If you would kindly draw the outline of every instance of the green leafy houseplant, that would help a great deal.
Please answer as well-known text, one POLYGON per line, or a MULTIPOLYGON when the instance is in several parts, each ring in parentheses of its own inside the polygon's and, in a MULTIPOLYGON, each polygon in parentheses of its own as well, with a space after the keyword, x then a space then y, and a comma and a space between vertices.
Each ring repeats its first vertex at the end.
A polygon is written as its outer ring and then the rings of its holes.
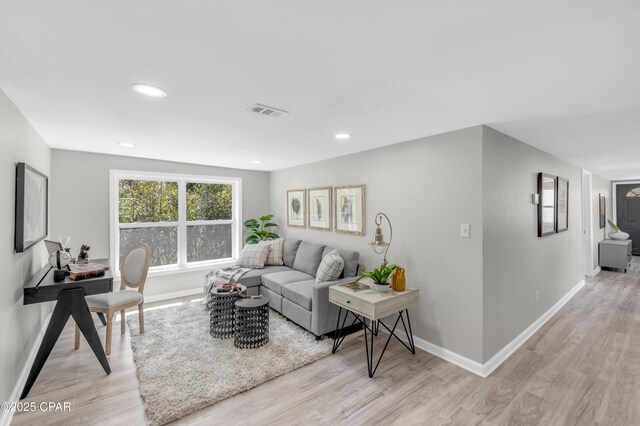
POLYGON ((388 281, 392 275, 395 271, 397 266, 394 264, 388 265, 382 264, 379 268, 375 268, 373 272, 366 271, 363 265, 362 270, 362 275, 354 281, 358 283, 362 278, 367 277, 371 279, 375 284, 382 285, 389 285, 388 281))
POLYGON ((609 225, 612 229, 614 232, 618 232, 620 230, 618 226, 609 219, 607 221, 609 225))
POLYGON ((256 219, 250 219, 244 222, 245 229, 244 233, 248 234, 245 241, 250 244, 256 244, 260 241, 277 239, 280 237, 269 229, 279 226, 277 224, 270 222, 274 215, 266 215, 256 219))

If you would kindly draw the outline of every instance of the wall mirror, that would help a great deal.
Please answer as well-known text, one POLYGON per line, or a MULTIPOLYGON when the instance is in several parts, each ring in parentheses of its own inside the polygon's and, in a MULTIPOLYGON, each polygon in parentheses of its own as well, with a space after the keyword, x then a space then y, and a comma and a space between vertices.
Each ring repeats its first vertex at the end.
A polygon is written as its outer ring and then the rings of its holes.
POLYGON ((538 173, 538 192, 540 196, 540 200, 538 206, 538 236, 541 237, 551 235, 556 233, 556 226, 557 222, 555 204, 556 206, 556 196, 557 188, 555 176, 543 173, 538 173))

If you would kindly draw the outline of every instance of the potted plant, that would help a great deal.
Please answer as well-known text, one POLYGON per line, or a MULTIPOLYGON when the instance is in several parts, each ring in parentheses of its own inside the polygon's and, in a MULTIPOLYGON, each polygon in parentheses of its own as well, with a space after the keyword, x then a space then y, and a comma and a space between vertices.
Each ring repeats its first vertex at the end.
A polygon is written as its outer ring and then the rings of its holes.
POLYGON ((618 226, 610 220, 607 220, 609 225, 614 232, 609 233, 608 235, 611 239, 616 240, 626 240, 629 238, 629 234, 624 232, 620 230, 618 226))
POLYGON ((356 279, 356 283, 360 281, 364 277, 370 278, 373 282, 371 286, 372 289, 381 292, 388 292, 390 285, 390 280, 397 267, 395 264, 388 265, 383 263, 379 268, 375 268, 373 272, 367 272, 363 265, 362 271, 362 275, 356 279))
POLYGON ((244 222, 245 230, 244 232, 248 235, 245 240, 247 244, 256 244, 260 241, 278 239, 280 235, 271 232, 270 228, 278 227, 278 225, 270 222, 274 215, 265 215, 256 220, 257 219, 250 219, 244 222))

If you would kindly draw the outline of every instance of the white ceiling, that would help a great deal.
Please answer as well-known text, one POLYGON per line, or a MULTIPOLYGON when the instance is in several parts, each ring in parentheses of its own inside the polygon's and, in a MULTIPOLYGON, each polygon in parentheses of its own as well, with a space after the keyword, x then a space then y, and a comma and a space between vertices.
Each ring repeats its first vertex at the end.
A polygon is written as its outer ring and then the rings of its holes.
POLYGON ((36 1, 0 0, 0 85, 52 147, 271 171, 483 123, 608 178, 640 178, 640 3, 636 0, 513 1, 450 1, 327 0, 233 1, 193 0, 36 1), (135 82, 154 83, 169 92, 165 99, 144 98, 129 88, 135 82), (245 110, 256 101, 292 112, 281 118, 260 117, 245 110), (354 135, 348 142, 334 140, 333 133, 345 130, 354 135), (121 140, 135 143, 134 150, 118 146, 121 140))

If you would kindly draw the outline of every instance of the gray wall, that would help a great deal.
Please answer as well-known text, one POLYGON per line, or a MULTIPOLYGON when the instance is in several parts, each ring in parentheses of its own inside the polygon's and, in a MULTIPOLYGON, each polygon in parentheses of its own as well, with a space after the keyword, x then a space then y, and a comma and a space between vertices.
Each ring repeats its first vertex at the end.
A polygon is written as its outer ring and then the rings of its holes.
POLYGON ((15 190, 16 162, 25 162, 45 174, 50 175, 51 151, 25 118, 7 96, 0 89, 0 146, 2 150, 0 171, 1 175, 0 198, 3 202, 0 208, 0 227, 3 231, 0 236, 0 271, 2 271, 2 297, 0 297, 0 401, 8 401, 31 348, 38 337, 45 319, 52 308, 52 304, 23 305, 23 286, 46 262, 46 250, 42 242, 26 252, 18 254, 14 252, 15 190))
MULTIPOLYGON (((110 256, 109 180, 110 169, 232 177, 242 177, 243 196, 242 200, 243 220, 268 213, 270 204, 269 193, 269 174, 265 172, 251 171, 127 157, 54 149, 52 156, 52 175, 54 180, 51 189, 52 203, 51 236, 67 235, 71 236, 71 247, 76 253, 81 243, 88 243, 91 247, 90 256, 96 258, 106 258, 110 256), (70 194, 79 201, 75 202, 70 200, 70 194)), ((160 276, 149 275, 144 294, 149 295, 193 289, 202 286, 205 271, 196 271, 160 276)))
POLYGON ((608 224, 605 224, 605 228, 600 229, 599 224, 599 194, 604 194, 606 201, 606 218, 612 220, 613 208, 612 210, 613 201, 611 187, 611 181, 605 178, 596 175, 592 175, 592 202, 593 220, 592 225, 593 241, 593 269, 597 268, 599 263, 598 254, 598 243, 607 237, 606 235, 609 228, 608 224))
MULTIPOLYGON (((374 214, 384 211, 392 221, 394 233, 389 255, 389 261, 407 267, 407 284, 421 289, 419 305, 411 311, 414 335, 478 361, 482 360, 482 347, 482 128, 478 126, 470 128, 302 166, 272 172, 271 179, 272 208, 284 236, 326 244, 337 248, 356 249, 361 253, 362 262, 369 268, 380 264, 383 256, 374 254, 368 243, 374 238, 374 214), (355 236, 323 231, 286 227, 285 195, 288 189, 348 185, 366 184, 366 236, 355 236), (471 238, 466 239, 458 237, 462 222, 471 224, 471 238)), ((386 223, 383 228, 388 238, 386 223)))
POLYGON ((484 318, 484 363, 530 325, 584 278, 582 269, 581 168, 568 163, 485 126, 483 130, 483 173, 484 263, 483 272, 484 296, 483 300, 484 318), (537 172, 543 172, 568 178, 570 182, 569 213, 569 230, 552 236, 537 238, 537 208, 531 202, 531 195, 537 191, 537 172), (535 291, 539 291, 539 303, 535 298, 535 291))

